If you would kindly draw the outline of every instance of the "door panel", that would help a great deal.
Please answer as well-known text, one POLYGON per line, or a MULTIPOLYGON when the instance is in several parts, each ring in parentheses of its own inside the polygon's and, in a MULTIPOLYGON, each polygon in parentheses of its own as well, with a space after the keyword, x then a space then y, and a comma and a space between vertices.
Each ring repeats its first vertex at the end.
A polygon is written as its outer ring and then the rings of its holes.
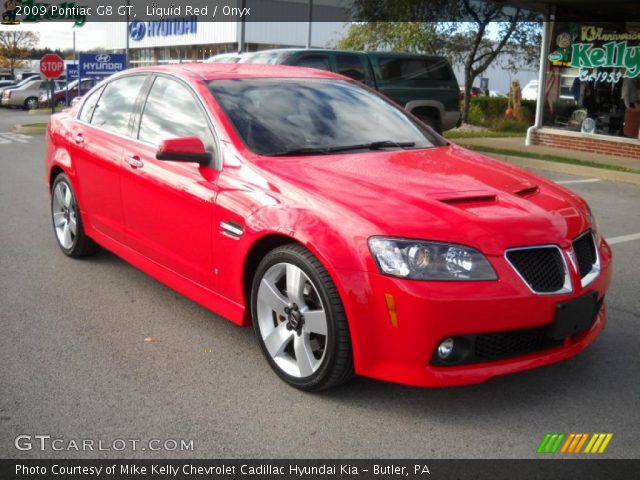
POLYGON ((119 241, 124 240, 124 221, 120 191, 120 176, 122 153, 121 141, 117 140, 114 135, 101 131, 90 126, 76 123, 72 128, 71 151, 80 183, 81 206, 86 216, 87 220, 93 228, 119 241))
POLYGON ((102 89, 91 94, 84 104, 79 116, 80 122, 74 122, 71 133, 72 156, 80 181, 80 186, 83 208, 92 227, 101 232, 119 241, 124 241, 124 219, 122 207, 120 174, 122 167, 123 144, 127 142, 127 136, 130 131, 130 121, 137 98, 145 81, 148 77, 144 75, 133 75, 119 78, 109 83, 102 89))
POLYGON ((141 114, 138 137, 140 141, 126 147, 123 153, 125 161, 122 176, 122 195, 128 244, 141 254, 202 285, 211 288, 215 287, 212 269, 212 225, 216 183, 218 173, 215 169, 195 163, 160 161, 155 158, 158 143, 165 139, 189 136, 199 136, 208 149, 213 150, 214 141, 202 107, 187 87, 176 81, 160 76, 155 80, 141 114))

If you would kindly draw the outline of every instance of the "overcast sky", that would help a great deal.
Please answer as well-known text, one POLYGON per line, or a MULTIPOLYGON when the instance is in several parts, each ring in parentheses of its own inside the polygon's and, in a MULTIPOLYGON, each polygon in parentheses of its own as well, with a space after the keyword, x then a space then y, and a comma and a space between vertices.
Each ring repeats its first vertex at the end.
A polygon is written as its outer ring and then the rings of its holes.
POLYGON ((43 22, 41 23, 29 23, 16 26, 0 26, 0 30, 14 30, 19 29, 32 31, 38 33, 40 37, 40 47, 56 48, 64 49, 73 47, 73 30, 76 30, 76 45, 78 50, 88 50, 106 46, 106 23, 98 22, 88 23, 81 27, 73 28, 73 23, 69 22, 43 22))

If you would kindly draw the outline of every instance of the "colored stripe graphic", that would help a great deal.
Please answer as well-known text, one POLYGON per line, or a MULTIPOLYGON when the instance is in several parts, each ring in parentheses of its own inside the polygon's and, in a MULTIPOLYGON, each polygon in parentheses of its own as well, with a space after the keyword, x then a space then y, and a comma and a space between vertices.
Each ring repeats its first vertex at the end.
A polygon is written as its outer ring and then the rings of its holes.
POLYGON ((553 454, 558 452, 562 454, 597 453, 604 453, 613 436, 613 433, 568 433, 570 434, 550 432, 544 436, 537 449, 537 453, 548 454, 553 454), (586 442, 586 448, 582 451, 583 447, 586 442))
POLYGON ((613 435, 612 433, 594 433, 587 446, 584 453, 592 453, 590 454, 599 453, 604 453, 613 435))
POLYGON ((565 438, 566 434, 562 433, 547 433, 539 445, 536 453, 549 453, 551 454, 556 453, 563 439, 565 438))

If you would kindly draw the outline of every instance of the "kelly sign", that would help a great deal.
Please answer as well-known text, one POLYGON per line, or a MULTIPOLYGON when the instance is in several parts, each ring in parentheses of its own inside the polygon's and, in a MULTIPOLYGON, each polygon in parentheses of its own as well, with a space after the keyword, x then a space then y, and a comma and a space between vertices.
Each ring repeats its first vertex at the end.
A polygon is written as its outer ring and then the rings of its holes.
POLYGON ((91 77, 101 77, 108 76, 126 69, 126 55, 122 54, 111 54, 102 53, 98 54, 79 54, 79 74, 80 78, 91 77))
POLYGON ((631 46, 625 41, 616 42, 612 41, 602 45, 601 47, 597 47, 592 43, 576 43, 572 44, 571 62, 571 67, 584 69, 593 68, 625 68, 624 78, 636 78, 640 73, 640 46, 631 46))

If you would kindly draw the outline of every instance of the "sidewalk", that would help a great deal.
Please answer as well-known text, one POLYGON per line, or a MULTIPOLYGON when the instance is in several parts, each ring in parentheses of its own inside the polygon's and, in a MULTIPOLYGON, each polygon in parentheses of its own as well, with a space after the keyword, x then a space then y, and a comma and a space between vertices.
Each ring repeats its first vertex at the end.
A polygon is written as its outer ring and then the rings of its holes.
MULTIPOLYGON (((598 163, 617 167, 634 169, 640 171, 640 160, 626 157, 615 157, 602 154, 544 146, 526 146, 524 136, 522 137, 485 138, 464 138, 452 139, 451 141, 462 146, 471 148, 475 147, 524 152, 539 155, 550 155, 567 159, 598 163)), ((535 168, 583 176, 593 177, 640 185, 640 174, 606 169, 588 166, 584 166, 505 154, 491 153, 486 153, 486 155, 510 162, 528 168, 535 168)))

